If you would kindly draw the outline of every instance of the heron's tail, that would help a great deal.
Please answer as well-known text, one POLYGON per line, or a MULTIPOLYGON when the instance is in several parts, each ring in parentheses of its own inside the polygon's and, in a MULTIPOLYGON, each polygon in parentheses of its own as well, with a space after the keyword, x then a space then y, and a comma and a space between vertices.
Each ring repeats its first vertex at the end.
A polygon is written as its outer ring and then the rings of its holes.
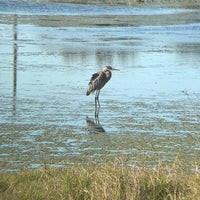
POLYGON ((86 96, 89 96, 91 92, 88 90, 87 89, 86 96))
POLYGON ((92 91, 93 93, 93 88, 91 83, 90 82, 87 90, 86 95, 87 96, 89 96, 92 91))

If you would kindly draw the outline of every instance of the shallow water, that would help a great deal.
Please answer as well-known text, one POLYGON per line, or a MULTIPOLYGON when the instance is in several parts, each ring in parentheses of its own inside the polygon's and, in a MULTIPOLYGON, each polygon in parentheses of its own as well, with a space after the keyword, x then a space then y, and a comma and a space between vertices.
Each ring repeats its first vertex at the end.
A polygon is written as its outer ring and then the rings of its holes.
MULTIPOLYGON (((53 16, 43 6, 50 6, 53 10, 55 5, 37 4, 37 11, 41 14, 49 14, 44 23, 30 20, 29 15, 39 15, 33 10, 32 14, 25 3, 24 9, 28 23, 23 23, 18 19, 23 17, 21 10, 23 3, 13 11, 8 1, 7 8, 0 11, 2 19, 0 25, 0 98, 1 170, 17 170, 21 168, 33 168, 45 165, 61 166, 72 164, 83 164, 93 162, 104 162, 120 154, 126 155, 129 164, 145 162, 145 166, 151 166, 160 160, 169 162, 179 157, 185 161, 190 168, 194 165, 200 163, 199 151, 200 147, 200 80, 199 76, 200 68, 200 23, 190 15, 190 19, 184 19, 188 23, 167 25, 153 26, 150 21, 148 25, 126 26, 73 26, 63 26, 65 18, 55 21, 47 20, 53 16), (87 97, 85 95, 88 83, 92 74, 105 65, 110 65, 119 69, 119 72, 114 72, 111 80, 100 93, 101 110, 98 119, 94 119, 94 95, 87 97)), ((113 14, 123 15, 123 10, 130 9, 134 17, 145 12, 147 16, 157 14, 155 10, 127 7, 117 7, 113 14)), ((163 9, 159 9, 159 14, 170 16, 182 13, 194 13, 199 11, 194 10, 172 9, 163 9)), ((94 6, 94 14, 103 15, 102 7, 94 6)), ((79 5, 80 9, 72 14, 83 17, 81 11, 86 8, 79 5)), ((64 10, 77 5, 65 5, 64 10)), ((60 15, 64 14, 62 9, 60 15)), ((141 25, 143 20, 141 15, 141 25)), ((57 10, 56 15, 60 14, 57 10)))

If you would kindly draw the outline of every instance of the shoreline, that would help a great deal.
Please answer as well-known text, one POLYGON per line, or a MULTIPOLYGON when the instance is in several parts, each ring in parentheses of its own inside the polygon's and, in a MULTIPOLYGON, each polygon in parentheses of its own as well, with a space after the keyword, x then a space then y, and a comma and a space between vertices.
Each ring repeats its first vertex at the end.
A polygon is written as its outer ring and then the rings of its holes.
POLYGON ((90 15, 30 15, 4 14, 0 14, 0 24, 13 24, 16 19, 18 24, 28 24, 44 26, 57 27, 67 26, 72 27, 78 27, 76 26, 85 27, 128 27, 135 26, 133 27, 142 26, 167 26, 171 25, 182 24, 199 23, 200 13, 197 9, 197 11, 172 14, 154 15, 148 15, 150 16, 144 15, 95 15, 91 17, 90 15))
MULTIPOLYGON (((88 14, 77 14, 73 15, 63 14, 54 14, 48 13, 34 14, 0 13, 0 24, 11 24, 16 23, 16 19, 18 24, 28 24, 45 26, 56 27, 66 26, 75 27, 79 26, 82 27, 107 27, 114 26, 112 27, 147 26, 163 26, 181 24, 200 23, 200 10, 196 8, 200 8, 200 3, 197 3, 197 1, 189 2, 186 0, 169 3, 169 1, 164 1, 160 0, 160 3, 156 3, 157 1, 150 2, 147 0, 147 3, 142 2, 138 3, 132 0, 123 0, 121 1, 105 0, 103 4, 100 0, 96 1, 88 0, 85 3, 80 0, 36 0, 26 0, 26 2, 45 3, 68 4, 78 4, 82 5, 111 6, 134 7, 140 9, 185 9, 185 11, 171 13, 151 14, 125 14, 96 14, 92 15, 88 14), (127 4, 127 2, 131 2, 131 4, 127 4)), ((21 0, 16 1, 21 2, 21 0)))
MULTIPOLYGON (((158 7, 181 8, 200 8, 200 2, 197 0, 172 0, 174 1, 168 0, 99 0, 95 1, 91 0, 84 0, 86 1, 80 0, 26 0, 26 2, 46 3, 54 3, 73 4, 88 5, 107 6, 127 6, 146 7, 158 7)), ((23 1, 21 0, 15 0, 18 1, 23 1)))

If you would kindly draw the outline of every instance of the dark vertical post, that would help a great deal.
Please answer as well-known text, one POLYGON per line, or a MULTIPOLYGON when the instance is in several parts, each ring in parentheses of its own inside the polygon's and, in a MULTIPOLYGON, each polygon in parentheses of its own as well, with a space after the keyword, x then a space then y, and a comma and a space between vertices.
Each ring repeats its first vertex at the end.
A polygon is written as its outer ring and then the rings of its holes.
POLYGON ((16 103, 17 87, 17 48, 18 50, 17 41, 17 15, 14 16, 13 31, 13 112, 15 115, 16 107, 16 103))

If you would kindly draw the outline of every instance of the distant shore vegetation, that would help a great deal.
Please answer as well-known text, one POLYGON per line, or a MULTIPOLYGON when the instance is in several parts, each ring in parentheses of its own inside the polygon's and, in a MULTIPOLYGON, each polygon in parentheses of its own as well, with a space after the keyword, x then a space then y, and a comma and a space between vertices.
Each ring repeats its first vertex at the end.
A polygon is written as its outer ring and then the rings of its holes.
MULTIPOLYGON (((200 6, 200 0, 25 0, 23 1, 32 2, 40 2, 59 3, 68 3, 90 5, 113 5, 120 6, 118 5, 131 6, 146 6, 150 5, 159 6, 168 6, 175 7, 194 8, 199 8, 200 6)), ((20 1, 22 0, 17 0, 20 1)))
MULTIPOLYGON (((44 2, 61 3, 73 3, 90 4, 127 4, 144 3, 172 3, 170 4, 177 3, 192 3, 200 3, 200 0, 24 0, 22 1, 33 2, 44 2)), ((17 0, 20 1, 22 0, 17 0)))

